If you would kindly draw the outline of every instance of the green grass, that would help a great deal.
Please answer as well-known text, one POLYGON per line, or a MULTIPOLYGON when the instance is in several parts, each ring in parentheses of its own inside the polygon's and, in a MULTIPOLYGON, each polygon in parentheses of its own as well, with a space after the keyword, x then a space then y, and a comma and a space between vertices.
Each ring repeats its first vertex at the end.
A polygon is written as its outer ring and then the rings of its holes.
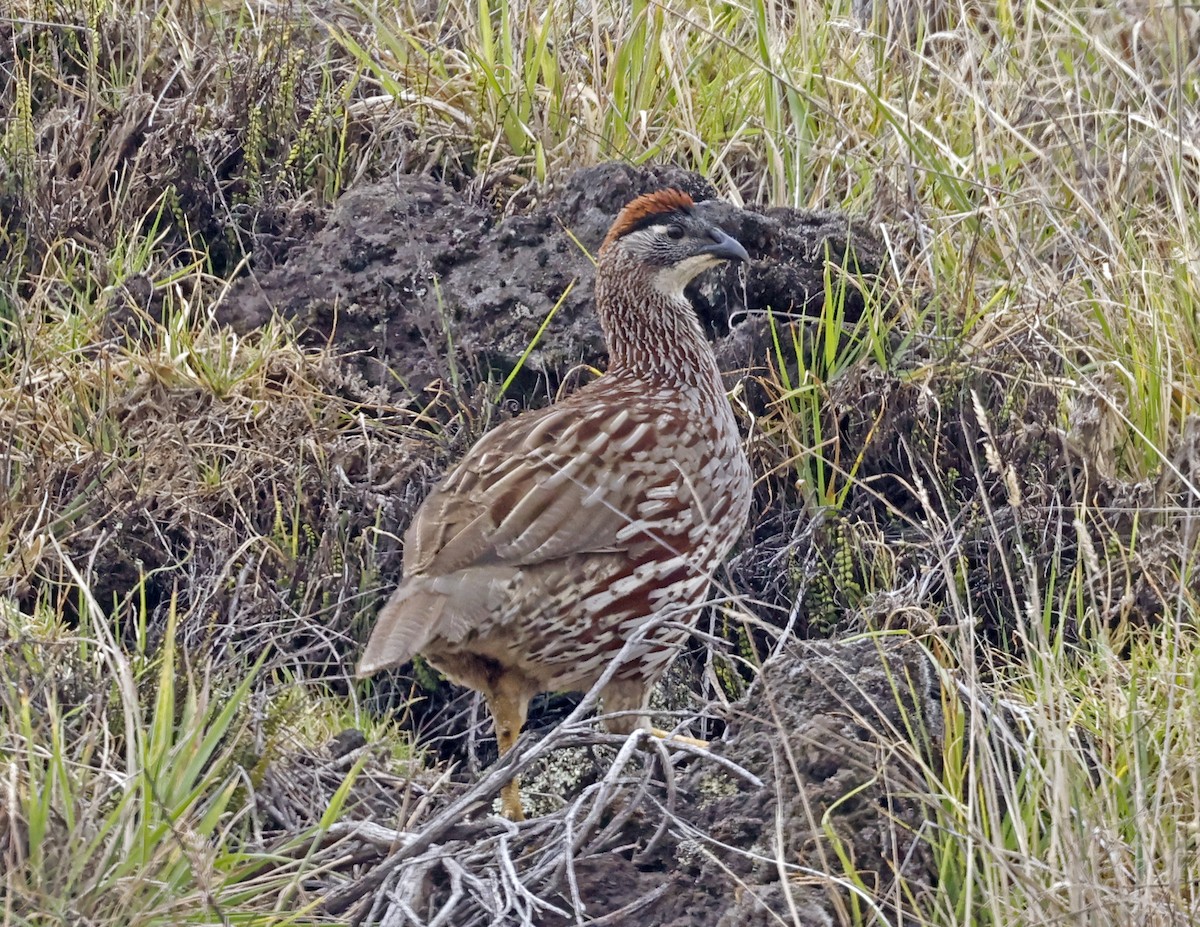
POLYGON ((1194 627, 1169 624, 1139 643, 1131 656, 1098 639, 1082 654, 1043 639, 1021 674, 987 686, 967 676, 947 700, 949 732, 941 770, 930 772, 930 783, 942 806, 934 822, 941 867, 940 892, 930 917, 934 923, 1033 924, 1083 917, 1091 924, 1170 923, 1196 916, 1197 801, 1200 795, 1194 764, 1198 720, 1195 680, 1200 658, 1194 627), (974 701, 985 692, 988 702, 974 701))
POLYGON ((245 786, 235 755, 246 732, 250 693, 259 669, 251 666, 237 685, 229 686, 182 670, 170 635, 154 657, 126 653, 111 640, 102 615, 70 632, 42 614, 39 627, 29 624, 10 605, 6 615, 10 634, 3 652, 4 695, 0 705, 1 753, 8 771, 9 790, 5 811, 5 915, 11 924, 39 924, 74 921, 138 924, 212 923, 214 917, 246 917, 245 923, 299 923, 303 920, 268 918, 270 897, 294 889, 302 872, 268 852, 248 853, 237 849, 246 835, 243 815, 234 813, 245 786), (92 698, 79 700, 79 691, 91 688, 92 698))
MULTIPOLYGON (((424 166, 449 179, 478 181, 499 206, 516 187, 605 159, 675 161, 700 172, 737 203, 840 208, 879 223, 893 246, 898 296, 875 295, 856 326, 843 319, 845 274, 831 269, 824 312, 807 330, 776 321, 769 413, 758 424, 772 478, 793 485, 807 513, 835 519, 822 627, 878 622, 885 595, 903 593, 910 628, 933 581, 949 591, 921 633, 946 671, 947 741, 925 773, 940 890, 907 894, 908 923, 933 925, 1174 924, 1195 921, 1200 899, 1200 699, 1193 553, 1161 565, 1158 527, 1195 505, 1194 431, 1200 385, 1200 158, 1191 124, 1199 96, 1193 11, 1186 6, 972 3, 903 37, 900 23, 856 21, 847 0, 798 5, 710 0, 520 4, 502 0, 263 6, 88 2, 8 3, 0 35, 0 363, 0 773, 0 894, 5 924, 304 923, 315 915, 304 887, 306 853, 343 807, 276 845, 257 840, 246 780, 261 759, 244 752, 256 700, 271 692, 281 714, 303 716, 299 738, 314 745, 346 725, 369 723, 342 692, 282 695, 230 637, 213 632, 218 662, 191 664, 175 646, 174 628, 216 626, 198 596, 185 614, 141 600, 154 582, 188 591, 199 578, 251 594, 255 574, 233 558, 195 569, 186 556, 154 563, 121 603, 92 602, 89 566, 58 556, 71 539, 109 537, 92 504, 117 473, 139 472, 171 513, 200 493, 227 494, 226 532, 258 555, 265 575, 299 577, 282 595, 312 629, 332 618, 350 628, 380 567, 374 534, 304 507, 336 482, 335 466, 319 451, 292 453, 295 434, 403 445, 419 416, 348 399, 324 372, 330 362, 278 327, 245 340, 215 326, 212 313, 251 254, 255 234, 300 204, 320 209, 361 176, 424 166), (920 403, 928 423, 984 412, 971 468, 903 471, 925 503, 904 516, 905 544, 849 517, 851 500, 882 489, 860 477, 875 431, 856 444, 828 414, 869 374, 894 371, 900 386, 886 398, 920 403), (1082 494, 1056 523, 1029 493, 1050 475, 1023 471, 1004 435, 1052 433, 1092 466, 1091 484, 1170 485, 1119 529, 1082 494), (968 527, 991 539, 996 586, 1022 621, 993 663, 977 659, 985 608, 959 539, 968 527), (169 458, 155 458, 134 409, 176 409, 209 408, 222 428, 183 433, 169 458), (1130 626, 1138 580, 1150 574, 1171 606, 1153 628, 1130 626), (263 485, 274 516, 262 524, 239 506, 263 485), (957 498, 965 479, 1008 484, 1006 493, 957 498), (363 570, 351 589, 333 582, 348 559, 363 570), (1023 363, 988 369, 1011 345, 1020 345, 1023 363), (1024 420, 1042 395, 1052 396, 1053 415, 1024 420), (1006 729, 1022 747, 1017 767, 999 737, 1006 729), (1081 645, 1063 639, 1066 624, 1093 631, 1081 645)), ((402 734, 372 729, 396 758, 407 755, 402 734)), ((305 642, 327 664, 345 640, 328 645, 305 642)))

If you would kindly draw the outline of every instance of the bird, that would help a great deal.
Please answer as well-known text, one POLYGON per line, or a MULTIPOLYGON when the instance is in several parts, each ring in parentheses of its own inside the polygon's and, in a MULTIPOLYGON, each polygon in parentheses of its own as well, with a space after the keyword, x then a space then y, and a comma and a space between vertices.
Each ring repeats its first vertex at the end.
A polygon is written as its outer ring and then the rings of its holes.
MULTIPOLYGON (((649 726, 649 692, 676 657, 706 602, 714 571, 735 544, 746 523, 752 496, 751 469, 717 362, 684 289, 700 272, 726 261, 749 263, 745 247, 706 217, 689 195, 671 187, 638 196, 621 209, 598 250, 593 299, 610 359, 605 374, 549 407, 520 414, 485 433, 425 499, 405 533, 401 583, 380 611, 356 671, 360 679, 420 656, 452 681, 482 693, 490 710, 501 756, 513 747, 525 722, 530 699, 541 692, 588 691, 632 636, 643 635, 600 693, 608 731, 625 735, 649 726)), ((515 776, 501 790, 501 811, 514 821, 525 817, 515 776)))

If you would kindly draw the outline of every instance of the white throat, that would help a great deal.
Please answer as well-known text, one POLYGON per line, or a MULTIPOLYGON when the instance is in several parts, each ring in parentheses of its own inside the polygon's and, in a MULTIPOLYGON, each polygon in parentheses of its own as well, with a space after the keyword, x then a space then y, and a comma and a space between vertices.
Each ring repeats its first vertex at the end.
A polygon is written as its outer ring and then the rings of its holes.
POLYGON ((705 254, 690 257, 682 261, 658 270, 651 279, 652 287, 672 301, 684 300, 684 289, 692 279, 704 270, 719 263, 718 259, 705 254))

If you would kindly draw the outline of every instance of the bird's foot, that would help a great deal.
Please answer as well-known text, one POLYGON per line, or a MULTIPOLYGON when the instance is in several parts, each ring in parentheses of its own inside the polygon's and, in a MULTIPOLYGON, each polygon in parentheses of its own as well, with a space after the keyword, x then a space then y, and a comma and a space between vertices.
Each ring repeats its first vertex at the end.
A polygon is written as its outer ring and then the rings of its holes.
POLYGON ((652 727, 649 733, 658 738, 667 741, 683 744, 694 747, 698 749, 707 750, 710 748, 710 742, 684 735, 676 734, 652 727))
POLYGON ((510 820, 516 822, 525 821, 525 816, 519 790, 519 784, 515 778, 505 785, 500 791, 502 814, 510 820))

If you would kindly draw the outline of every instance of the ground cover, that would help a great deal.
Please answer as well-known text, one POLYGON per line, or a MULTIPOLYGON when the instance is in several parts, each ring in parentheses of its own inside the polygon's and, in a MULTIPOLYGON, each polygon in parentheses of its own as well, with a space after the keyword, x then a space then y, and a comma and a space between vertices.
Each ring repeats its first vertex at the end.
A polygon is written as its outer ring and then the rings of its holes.
POLYGON ((625 923, 1175 924, 1196 920, 1200 823, 1195 557, 1197 342, 1197 16, 1184 5, 731 3, 376 4, 7 3, 0 15, 0 719, 0 894, 8 924, 316 923, 386 915, 412 923, 557 923, 585 916, 625 923), (678 752, 649 759, 594 734, 572 699, 548 698, 516 763, 542 793, 544 816, 515 836, 483 815, 496 788, 486 735, 469 700, 419 666, 369 687, 348 680, 357 647, 398 569, 399 534, 431 481, 492 422, 594 375, 604 358, 589 318, 587 252, 626 197, 664 178, 722 198, 756 263, 726 303, 710 280, 695 295, 723 359, 759 475, 754 519, 661 706, 728 744, 710 761, 678 752))

